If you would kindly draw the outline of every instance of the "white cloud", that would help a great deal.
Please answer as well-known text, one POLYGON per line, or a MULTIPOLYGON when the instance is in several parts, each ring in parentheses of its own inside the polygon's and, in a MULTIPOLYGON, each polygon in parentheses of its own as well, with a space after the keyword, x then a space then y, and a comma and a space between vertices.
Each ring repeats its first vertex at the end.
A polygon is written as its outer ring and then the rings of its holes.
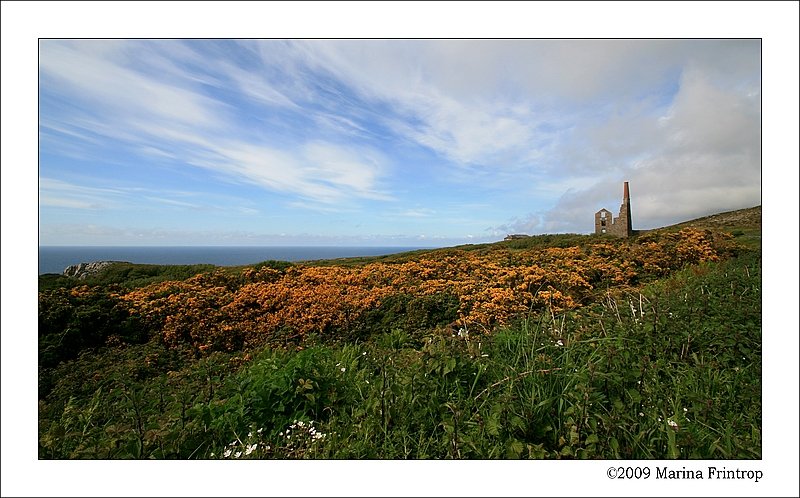
POLYGON ((97 210, 106 209, 119 203, 119 197, 125 193, 117 189, 90 187, 50 178, 39 178, 39 206, 97 210))
POLYGON ((202 93, 200 83, 220 85, 223 77, 208 76, 208 72, 217 71, 244 91, 244 95, 272 105, 296 107, 289 98, 273 88, 257 71, 245 71, 231 63, 211 58, 207 61, 206 74, 169 64, 171 55, 185 57, 180 62, 200 63, 199 55, 174 42, 160 44, 112 43, 106 45, 104 41, 62 42, 44 40, 40 46, 40 70, 49 91, 79 103, 79 112, 63 112, 40 123, 44 134, 49 130, 76 135, 92 134, 119 140, 148 155, 180 161, 211 170, 231 181, 243 181, 272 190, 301 196, 313 202, 336 203, 355 198, 386 200, 392 198, 378 188, 385 161, 376 150, 355 145, 344 146, 317 140, 308 140, 298 146, 277 147, 263 134, 245 127, 233 118, 229 106, 202 93))
POLYGON ((216 115, 219 111, 220 104, 186 86, 178 86, 161 82, 153 75, 148 75, 133 68, 139 61, 130 61, 126 45, 120 42, 92 41, 61 41, 41 40, 39 58, 40 78, 53 79, 61 91, 73 97, 83 106, 96 106, 96 112, 110 112, 123 119, 134 117, 158 121, 166 120, 186 125, 214 127, 219 125, 216 115))

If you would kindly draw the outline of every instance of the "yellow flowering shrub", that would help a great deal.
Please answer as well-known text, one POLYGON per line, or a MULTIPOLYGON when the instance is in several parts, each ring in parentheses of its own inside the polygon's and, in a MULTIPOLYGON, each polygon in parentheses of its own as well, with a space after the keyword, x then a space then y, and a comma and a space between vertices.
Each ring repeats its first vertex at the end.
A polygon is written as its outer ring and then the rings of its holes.
MULTIPOLYGON (((591 244, 581 247, 486 251, 482 253, 454 249, 425 254, 414 259, 398 263, 379 262, 357 266, 327 266, 293 265, 281 271, 272 268, 246 269, 238 273, 219 271, 199 275, 183 281, 161 282, 123 294, 119 297, 161 331, 166 343, 189 342, 200 350, 231 349, 262 343, 281 332, 290 337, 346 331, 368 313, 377 310, 387 297, 400 294, 415 297, 456 296, 459 304, 454 325, 489 331, 523 313, 542 309, 567 310, 584 304, 609 287, 633 285, 643 276, 658 276, 686 264, 716 260, 715 239, 704 231, 686 229, 676 233, 642 235, 638 240, 591 244)), ((86 292, 79 288, 72 292, 86 292)))

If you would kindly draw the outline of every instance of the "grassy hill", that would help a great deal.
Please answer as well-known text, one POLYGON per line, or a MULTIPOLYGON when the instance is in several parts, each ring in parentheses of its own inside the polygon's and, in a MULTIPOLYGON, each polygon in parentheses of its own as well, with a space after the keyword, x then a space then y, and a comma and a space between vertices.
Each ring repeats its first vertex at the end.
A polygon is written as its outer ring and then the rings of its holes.
MULTIPOLYGON (((571 234, 543 234, 521 239, 491 243, 461 245, 448 248, 415 250, 387 255, 309 261, 299 263, 317 266, 343 265, 354 266, 378 262, 399 263, 427 256, 444 255, 454 250, 484 253, 496 250, 520 250, 537 248, 578 246, 593 242, 600 238, 613 242, 617 240, 610 236, 571 234)), ((101 285, 118 284, 131 288, 169 280, 182 280, 203 272, 212 271, 217 268, 210 264, 187 265, 168 265, 138 264, 121 262, 109 265, 106 269, 92 277, 81 281, 61 275, 49 274, 39 276, 39 290, 80 285, 101 285)), ((687 227, 729 233, 738 238, 740 242, 751 246, 760 244, 761 224, 761 205, 751 208, 720 213, 653 230, 647 232, 674 232, 687 227)), ((262 267, 285 268, 293 263, 278 261, 264 261, 257 264, 226 267, 230 272, 239 272, 247 268, 258 268, 262 267)))
POLYGON ((270 261, 248 267, 146 270, 120 267, 86 281, 39 287, 39 458, 381 458, 612 458, 616 459, 719 458, 751 459, 761 457, 761 268, 760 207, 702 218, 628 239, 566 234, 376 257, 293 264, 270 261))

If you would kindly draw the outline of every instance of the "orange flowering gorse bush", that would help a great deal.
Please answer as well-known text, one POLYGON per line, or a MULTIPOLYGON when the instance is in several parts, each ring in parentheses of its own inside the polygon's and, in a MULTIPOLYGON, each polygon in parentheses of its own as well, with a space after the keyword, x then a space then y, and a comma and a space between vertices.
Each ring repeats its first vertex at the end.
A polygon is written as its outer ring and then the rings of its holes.
POLYGON ((686 264, 718 260, 719 240, 709 232, 686 229, 676 233, 647 234, 631 241, 597 242, 580 247, 474 250, 447 249, 424 254, 413 259, 397 262, 380 262, 354 266, 317 266, 298 264, 279 270, 267 267, 246 269, 237 273, 223 270, 198 275, 183 281, 161 282, 117 296, 171 344, 190 343, 200 351, 238 349, 271 341, 278 337, 300 339, 309 334, 325 335, 349 330, 361 324, 391 296, 432 297, 444 295, 457 297, 458 308, 449 325, 474 331, 488 331, 524 313, 544 309, 559 311, 579 307, 610 287, 636 285, 641 279, 661 276, 686 264))

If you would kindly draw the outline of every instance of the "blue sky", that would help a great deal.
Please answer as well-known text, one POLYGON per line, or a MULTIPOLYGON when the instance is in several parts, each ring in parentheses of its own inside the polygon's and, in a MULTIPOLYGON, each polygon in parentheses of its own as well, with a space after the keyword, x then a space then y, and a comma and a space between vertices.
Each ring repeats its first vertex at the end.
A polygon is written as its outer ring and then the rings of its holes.
POLYGON ((635 228, 652 228, 716 212, 761 204, 761 40, 549 40, 347 39, 39 40, 39 242, 43 245, 378 245, 437 246, 498 240, 508 233, 590 232, 593 228, 593 213, 602 207, 618 210, 624 181, 630 181, 635 228))

